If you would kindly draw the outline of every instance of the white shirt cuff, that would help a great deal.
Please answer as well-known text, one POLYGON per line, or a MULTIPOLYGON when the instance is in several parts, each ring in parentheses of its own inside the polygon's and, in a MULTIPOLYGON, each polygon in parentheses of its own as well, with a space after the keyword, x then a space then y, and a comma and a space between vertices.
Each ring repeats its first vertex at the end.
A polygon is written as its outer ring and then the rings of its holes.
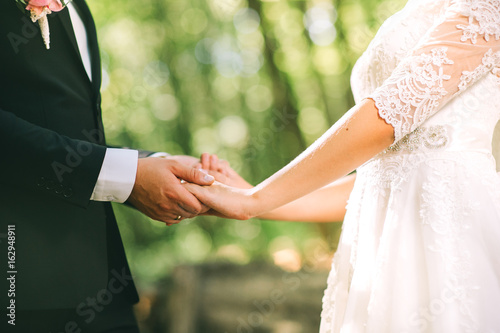
POLYGON ((94 190, 90 199, 96 201, 109 201, 122 203, 126 201, 132 192, 136 177, 138 160, 138 150, 123 149, 107 148, 101 169, 94 190))

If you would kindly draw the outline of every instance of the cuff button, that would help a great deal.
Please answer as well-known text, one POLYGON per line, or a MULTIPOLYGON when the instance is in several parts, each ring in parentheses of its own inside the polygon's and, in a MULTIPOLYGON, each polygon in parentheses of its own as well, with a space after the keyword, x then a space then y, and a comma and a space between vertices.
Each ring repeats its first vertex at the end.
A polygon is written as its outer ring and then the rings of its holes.
POLYGON ((54 181, 48 180, 45 184, 45 189, 48 190, 52 190, 54 189, 56 185, 54 181))
POLYGON ((64 190, 65 189, 63 185, 58 185, 54 190, 56 194, 60 195, 63 194, 64 190))
POLYGON ((69 198, 73 196, 73 189, 71 188, 66 188, 63 193, 63 195, 65 198, 69 198))
POLYGON ((44 187, 46 183, 46 181, 45 177, 40 177, 37 181, 37 186, 40 187, 44 187))

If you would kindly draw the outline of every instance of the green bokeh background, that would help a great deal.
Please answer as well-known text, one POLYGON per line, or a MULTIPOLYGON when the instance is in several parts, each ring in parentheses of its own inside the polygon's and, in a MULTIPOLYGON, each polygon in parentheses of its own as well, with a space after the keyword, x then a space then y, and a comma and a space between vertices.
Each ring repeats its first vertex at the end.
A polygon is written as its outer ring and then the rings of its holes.
MULTIPOLYGON (((88 0, 97 25, 103 63, 103 114, 108 144, 197 156, 204 152, 217 153, 253 184, 258 183, 289 162, 318 137, 354 104, 349 83, 352 67, 385 19, 404 6, 405 0, 317 0, 295 1, 195 0, 88 0)), ((292 223, 254 220, 242 222, 209 217, 200 217, 173 227, 166 227, 123 205, 115 205, 129 261, 139 286, 143 289, 169 274, 175 266, 188 263, 227 261, 244 264, 257 260, 273 262, 273 253, 285 249, 297 263, 301 264, 318 245, 331 253, 335 250, 341 224, 292 223)))

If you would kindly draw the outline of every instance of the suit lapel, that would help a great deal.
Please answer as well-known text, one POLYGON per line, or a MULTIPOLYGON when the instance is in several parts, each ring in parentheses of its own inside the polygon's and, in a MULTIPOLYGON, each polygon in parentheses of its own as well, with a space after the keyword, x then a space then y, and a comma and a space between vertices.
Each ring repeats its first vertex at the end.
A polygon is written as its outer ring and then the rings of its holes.
MULTIPOLYGON (((92 88, 94 93, 98 94, 99 92, 101 81, 101 67, 99 50, 96 32, 96 28, 89 9, 84 0, 73 0, 73 4, 77 10, 86 28, 88 44, 89 48, 91 65, 92 83, 92 88)), ((81 55, 79 50, 68 9, 66 7, 64 10, 58 13, 58 15, 65 29, 74 50, 81 60, 81 55)), ((82 61, 82 69, 85 73, 85 69, 82 61)))
POLYGON ((60 19, 65 30, 72 45, 74 50, 77 54, 77 55, 81 57, 73 28, 71 20, 70 21, 69 10, 66 8, 61 11, 61 12, 57 13, 57 18, 59 18, 60 19))
POLYGON ((98 93, 100 88, 101 80, 101 71, 100 54, 99 49, 96 29, 95 24, 90 11, 85 1, 83 0, 73 0, 79 11, 87 31, 87 36, 90 53, 92 72, 92 80, 94 87, 95 92, 98 93))

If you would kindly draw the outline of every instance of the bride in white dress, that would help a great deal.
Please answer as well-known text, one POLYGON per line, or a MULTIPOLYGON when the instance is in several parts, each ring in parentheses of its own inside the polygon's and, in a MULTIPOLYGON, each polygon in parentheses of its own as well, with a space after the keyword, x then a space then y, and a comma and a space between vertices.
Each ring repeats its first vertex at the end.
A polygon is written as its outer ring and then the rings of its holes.
POLYGON ((492 148, 495 127, 500 117, 500 0, 409 0, 405 8, 386 21, 352 71, 352 88, 357 104, 312 146, 287 166, 257 186, 249 188, 232 172, 227 183, 247 189, 239 189, 220 184, 205 188, 186 184, 190 191, 220 215, 233 218, 245 219, 255 216, 264 216, 289 220, 310 218, 318 220, 318 212, 338 209, 337 199, 350 192, 341 239, 333 263, 323 301, 321 332, 359 333, 471 332, 486 333, 500 332, 500 177, 497 173, 492 148), (354 170, 357 174, 324 187, 354 170))

